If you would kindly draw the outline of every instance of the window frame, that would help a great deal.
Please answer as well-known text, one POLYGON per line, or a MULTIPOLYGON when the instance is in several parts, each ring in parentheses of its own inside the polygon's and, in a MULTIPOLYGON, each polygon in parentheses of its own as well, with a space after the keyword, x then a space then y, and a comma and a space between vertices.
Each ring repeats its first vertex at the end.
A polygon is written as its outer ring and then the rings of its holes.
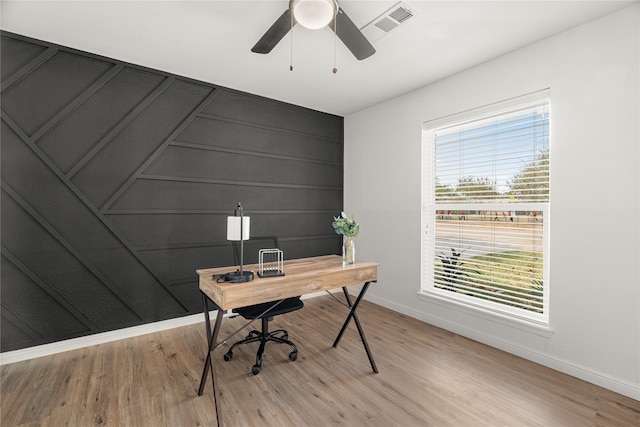
MULTIPOLYGON (((435 158, 435 142, 433 134, 436 129, 484 120, 488 118, 504 116, 522 108, 530 108, 546 104, 549 111, 549 135, 548 140, 549 160, 551 160, 551 120, 550 91, 547 89, 460 113, 424 122, 422 128, 422 165, 421 218, 421 282, 419 295, 464 307, 475 312, 478 311, 542 328, 549 327, 549 308, 550 282, 549 278, 550 248, 550 196, 545 202, 519 202, 512 204, 508 201, 501 202, 481 203, 477 202, 437 203, 435 196, 436 181, 435 158), (436 266, 436 211, 442 209, 449 210, 537 211, 542 213, 542 272, 543 278, 542 313, 512 307, 503 303, 490 301, 441 288, 436 285, 434 277, 436 266)), ((549 163, 549 185, 551 185, 551 168, 549 163)))

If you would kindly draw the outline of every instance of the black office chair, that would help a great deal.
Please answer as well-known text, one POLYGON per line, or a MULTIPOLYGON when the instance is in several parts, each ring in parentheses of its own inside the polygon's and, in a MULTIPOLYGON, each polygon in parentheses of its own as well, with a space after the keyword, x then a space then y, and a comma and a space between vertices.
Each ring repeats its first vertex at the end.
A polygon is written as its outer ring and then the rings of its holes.
MULTIPOLYGON (((283 329, 269 331, 268 324, 275 316, 301 309, 304 305, 300 297, 290 297, 279 302, 275 301, 238 308, 233 310, 247 320, 261 319, 262 325, 261 331, 255 330, 250 331, 246 338, 233 344, 224 355, 224 361, 230 361, 233 356, 233 350, 240 345, 253 342, 260 342, 256 357, 256 361, 251 370, 255 376, 261 371, 263 355, 266 343, 270 341, 289 345, 292 350, 289 354, 289 360, 296 361, 298 352, 296 345, 288 339, 288 332, 283 329)), ((278 241, 276 237, 269 236, 267 237, 253 237, 249 240, 244 242, 244 264, 257 264, 259 249, 278 248, 278 241)), ((240 242, 233 242, 234 258, 236 264, 240 264, 240 242)))

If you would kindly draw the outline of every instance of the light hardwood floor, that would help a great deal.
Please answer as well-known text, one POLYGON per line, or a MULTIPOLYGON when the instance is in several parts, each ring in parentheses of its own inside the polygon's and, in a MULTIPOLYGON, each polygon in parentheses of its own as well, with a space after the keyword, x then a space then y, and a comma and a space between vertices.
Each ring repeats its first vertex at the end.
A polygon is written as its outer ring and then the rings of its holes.
MULTIPOLYGON (((250 373, 257 343, 236 350, 232 361, 222 362, 224 347, 217 350, 224 419, 226 426, 403 426, 640 426, 640 402, 546 368, 364 301, 358 311, 380 373, 373 373, 352 323, 337 349, 331 346, 347 310, 328 295, 305 301, 305 309, 275 318, 271 328, 285 327, 299 347, 298 361, 288 361, 288 347, 269 342, 261 374, 255 376, 250 373)), ((196 395, 206 348, 204 325, 198 324, 12 364, 1 367, 1 426, 215 426, 215 414, 210 381, 202 398, 196 395)), ((221 334, 236 330, 242 318, 224 319, 221 334)))

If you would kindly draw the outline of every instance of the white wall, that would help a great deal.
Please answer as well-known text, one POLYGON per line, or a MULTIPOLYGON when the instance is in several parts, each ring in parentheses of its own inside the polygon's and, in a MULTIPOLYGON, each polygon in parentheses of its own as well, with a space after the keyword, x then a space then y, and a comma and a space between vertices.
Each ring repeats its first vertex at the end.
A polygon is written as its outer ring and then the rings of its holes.
POLYGON ((636 5, 586 24, 392 100, 345 117, 345 211, 354 213, 362 226, 357 242, 358 258, 380 262, 379 282, 369 290, 368 300, 519 355, 640 400, 640 83, 640 7, 636 5), (442 303, 417 298, 420 282, 420 190, 421 128, 422 122, 546 88, 551 88, 551 200, 550 333, 522 327, 489 315, 479 315, 442 303))

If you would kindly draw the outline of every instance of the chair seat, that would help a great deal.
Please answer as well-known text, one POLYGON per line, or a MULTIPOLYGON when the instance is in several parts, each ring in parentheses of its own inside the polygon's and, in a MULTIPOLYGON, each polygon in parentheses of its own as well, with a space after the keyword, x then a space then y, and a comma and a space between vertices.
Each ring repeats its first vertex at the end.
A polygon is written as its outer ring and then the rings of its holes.
POLYGON ((268 302, 239 308, 235 309, 236 312, 246 319, 256 319, 262 317, 270 317, 291 312, 303 308, 304 305, 302 300, 298 297, 292 297, 284 300, 266 313, 264 312, 274 305, 277 301, 268 302))

